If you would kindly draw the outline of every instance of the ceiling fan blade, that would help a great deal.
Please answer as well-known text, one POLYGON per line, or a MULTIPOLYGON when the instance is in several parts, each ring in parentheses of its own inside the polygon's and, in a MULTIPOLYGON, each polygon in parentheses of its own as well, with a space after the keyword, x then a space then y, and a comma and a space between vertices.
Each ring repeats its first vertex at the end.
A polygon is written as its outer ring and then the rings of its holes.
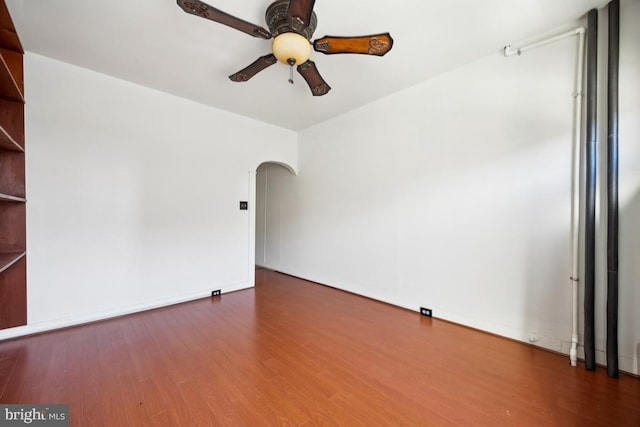
POLYGON ((314 62, 310 60, 308 60, 297 67, 298 72, 300 73, 310 87, 311 91, 314 96, 320 96, 324 95, 329 92, 331 88, 324 80, 320 75, 314 62))
POLYGON ((314 41, 314 49, 319 52, 326 54, 336 54, 347 53, 364 54, 382 56, 391 50, 393 44, 393 40, 389 33, 382 33, 373 35, 353 37, 344 37, 326 36, 314 41))
POLYGON ((272 53, 261 57, 245 68, 235 73, 228 78, 235 82, 243 82, 247 81, 261 71, 276 63, 277 61, 276 57, 272 53))
POLYGON ((289 4, 287 10, 287 17, 289 24, 294 31, 299 32, 305 29, 310 24, 315 0, 289 0, 289 4))
POLYGON ((238 30, 255 37, 266 39, 270 39, 272 36, 270 32, 264 28, 233 16, 211 6, 198 0, 177 0, 177 3, 185 12, 217 22, 238 30))

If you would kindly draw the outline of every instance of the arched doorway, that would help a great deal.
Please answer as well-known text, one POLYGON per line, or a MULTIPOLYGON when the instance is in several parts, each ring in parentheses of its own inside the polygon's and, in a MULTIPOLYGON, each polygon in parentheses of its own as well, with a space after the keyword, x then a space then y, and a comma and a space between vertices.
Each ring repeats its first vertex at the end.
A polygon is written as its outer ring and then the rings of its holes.
POLYGON ((296 174, 295 170, 288 165, 277 162, 265 162, 258 167, 256 173, 255 247, 255 267, 275 268, 279 262, 279 237, 280 233, 276 232, 281 223, 281 213, 278 201, 280 197, 292 184, 292 179, 296 174))

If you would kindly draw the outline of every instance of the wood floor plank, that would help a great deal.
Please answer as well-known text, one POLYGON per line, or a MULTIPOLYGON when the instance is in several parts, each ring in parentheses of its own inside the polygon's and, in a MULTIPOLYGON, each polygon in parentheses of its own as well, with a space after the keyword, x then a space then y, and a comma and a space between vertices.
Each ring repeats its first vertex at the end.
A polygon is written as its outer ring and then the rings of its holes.
POLYGON ((4 401, 3 396, 9 380, 12 374, 17 362, 21 355, 22 350, 18 347, 8 347, 3 350, 0 346, 0 401, 4 401))
POLYGON ((608 378, 604 369, 591 372, 569 366, 566 357, 446 322, 330 288, 266 270, 257 270, 255 288, 35 336, 0 342, 0 400, 4 403, 69 403, 72 426, 344 426, 554 426, 559 425, 640 426, 640 379, 624 375, 619 380, 608 378))

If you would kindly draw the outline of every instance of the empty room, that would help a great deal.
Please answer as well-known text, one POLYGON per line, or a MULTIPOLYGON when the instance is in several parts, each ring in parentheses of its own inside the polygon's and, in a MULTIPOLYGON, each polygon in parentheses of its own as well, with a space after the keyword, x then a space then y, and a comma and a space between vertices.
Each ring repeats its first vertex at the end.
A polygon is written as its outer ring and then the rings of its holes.
POLYGON ((0 0, 0 425, 119 426, 635 426, 640 423, 640 0, 409 0, 395 3, 376 0, 0 0))

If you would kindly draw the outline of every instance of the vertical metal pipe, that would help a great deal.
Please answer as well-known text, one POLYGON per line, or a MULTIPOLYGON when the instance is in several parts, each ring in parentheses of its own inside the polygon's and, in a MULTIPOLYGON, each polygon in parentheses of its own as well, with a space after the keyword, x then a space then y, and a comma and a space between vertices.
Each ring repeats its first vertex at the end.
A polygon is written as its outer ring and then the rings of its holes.
POLYGON ((572 267, 571 271, 572 303, 572 329, 570 355, 571 366, 577 366, 578 355, 579 331, 578 319, 579 315, 579 281, 580 226, 581 180, 582 143, 584 87, 583 83, 584 79, 585 36, 587 31, 581 27, 577 29, 578 39, 574 101, 574 115, 572 152, 571 215, 571 249, 572 267))
POLYGON ((589 370, 595 370, 596 366, 595 355, 595 265, 596 193, 597 153, 597 70, 598 12, 595 8, 588 12, 587 57, 587 73, 586 123, 585 172, 585 273, 584 282, 585 286, 584 295, 584 337, 585 367, 589 370))
POLYGON ((608 115, 607 120, 608 132, 607 149, 608 157, 607 164, 608 168, 607 177, 607 210, 608 214, 607 237, 607 324, 606 346, 607 372, 610 377, 619 377, 618 362, 618 215, 618 186, 619 164, 618 141, 618 85, 619 63, 619 0, 612 0, 608 6, 608 103, 608 115))
POLYGON ((579 279, 580 215, 581 210, 580 206, 581 200, 580 196, 582 177, 581 173, 582 155, 582 141, 584 88, 583 86, 584 78, 585 38, 586 30, 583 26, 567 32, 563 33, 523 46, 514 49, 509 45, 505 47, 503 52, 506 57, 520 55, 524 52, 577 34, 578 40, 574 99, 574 116, 572 149, 571 216, 571 255, 572 263, 570 280, 572 284, 572 330, 570 356, 570 362, 572 366, 577 366, 579 337, 578 333, 579 279))

